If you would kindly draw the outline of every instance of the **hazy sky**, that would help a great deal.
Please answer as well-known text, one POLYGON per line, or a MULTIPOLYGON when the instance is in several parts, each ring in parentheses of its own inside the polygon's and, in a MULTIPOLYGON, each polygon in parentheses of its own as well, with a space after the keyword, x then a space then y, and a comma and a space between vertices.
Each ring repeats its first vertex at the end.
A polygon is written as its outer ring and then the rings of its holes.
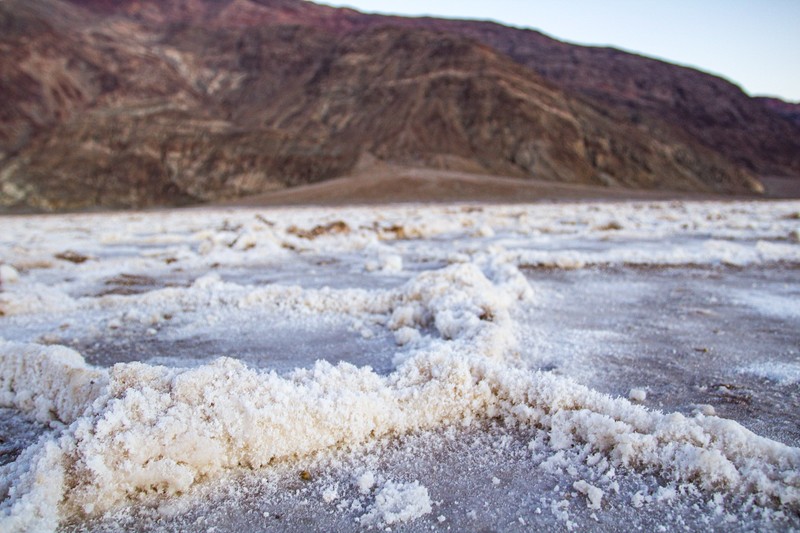
POLYGON ((372 0, 322 1, 330 5, 345 5, 367 12, 444 16, 452 18, 490 19, 517 26, 533 28, 560 39, 576 43, 609 45, 695 67, 720 75, 743 87, 748 93, 756 95, 776 95, 792 101, 800 101, 800 0, 404 0, 400 1, 372 0))

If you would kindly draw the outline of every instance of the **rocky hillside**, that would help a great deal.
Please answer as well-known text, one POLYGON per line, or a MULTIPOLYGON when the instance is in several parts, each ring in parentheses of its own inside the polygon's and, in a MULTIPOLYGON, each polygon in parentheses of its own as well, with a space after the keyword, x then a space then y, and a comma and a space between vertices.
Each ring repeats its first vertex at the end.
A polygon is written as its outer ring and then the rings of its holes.
POLYGON ((760 97, 756 99, 762 102, 770 110, 784 117, 789 119, 796 124, 800 126, 800 103, 787 102, 777 98, 771 97, 760 97))
POLYGON ((370 161, 613 187, 732 193, 759 192, 759 174, 800 176, 800 126, 759 100, 749 98, 733 85, 703 73, 617 51, 566 45, 535 32, 481 22, 382 17, 292 0, 6 0, 0 8, 0 207, 48 210, 182 204, 238 197, 341 176, 370 161))

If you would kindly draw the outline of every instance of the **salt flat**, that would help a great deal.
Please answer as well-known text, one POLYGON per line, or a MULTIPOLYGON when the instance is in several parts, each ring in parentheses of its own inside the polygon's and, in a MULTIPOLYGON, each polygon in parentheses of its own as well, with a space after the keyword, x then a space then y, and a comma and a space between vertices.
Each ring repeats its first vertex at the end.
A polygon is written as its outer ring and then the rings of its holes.
POLYGON ((800 528, 800 327, 800 202, 607 202, 546 205, 416 205, 349 208, 226 208, 129 213, 7 217, 0 220, 0 438, 0 523, 6 531, 350 530, 355 527, 400 530, 672 530, 676 528, 751 530, 800 528))

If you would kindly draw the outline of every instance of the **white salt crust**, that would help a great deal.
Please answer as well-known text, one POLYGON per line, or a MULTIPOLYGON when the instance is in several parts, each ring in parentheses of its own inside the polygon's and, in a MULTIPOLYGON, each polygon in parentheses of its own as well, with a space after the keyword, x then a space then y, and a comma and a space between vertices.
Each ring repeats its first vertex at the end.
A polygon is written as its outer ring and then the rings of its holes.
POLYGON ((432 512, 432 503, 426 488, 417 482, 405 483, 398 483, 390 481, 384 484, 377 493, 373 504, 368 508, 367 512, 358 519, 359 523, 366 526, 384 527, 411 521, 432 512))
MULTIPOLYGON (((282 260, 290 247, 344 252, 380 248, 382 240, 451 234, 498 240, 496 245, 473 250, 468 242, 450 249, 446 258, 429 249, 423 253, 444 259, 445 266, 414 274, 394 289, 305 288, 283 285, 252 286, 223 281, 219 275, 202 276, 187 287, 162 288, 135 295, 79 296, 73 281, 50 284, 46 276, 69 272, 69 279, 99 279, 151 260, 100 260, 102 248, 86 249, 86 262, 52 262, 53 242, 37 243, 23 218, 8 225, 15 243, 13 267, 22 274, 0 294, 0 308, 6 316, 81 311, 105 313, 152 327, 166 314, 187 309, 226 308, 242 312, 265 307, 313 315, 335 313, 393 331, 403 350, 397 353, 394 372, 385 376, 344 362, 335 366, 323 361, 285 375, 254 369, 228 357, 194 368, 171 368, 140 363, 119 363, 108 369, 89 366, 78 352, 65 347, 0 341, 0 406, 18 409, 55 428, 54 434, 27 448, 16 461, 0 467, 0 529, 7 532, 53 531, 66 519, 99 515, 148 494, 178 495, 235 467, 268 468, 272 460, 299 457, 344 445, 364 443, 379 437, 451 426, 466 427, 490 419, 543 432, 554 451, 583 445, 615 467, 655 472, 675 483, 692 483, 703 490, 753 496, 757 503, 800 511, 800 450, 757 436, 735 422, 701 414, 690 418, 677 413, 661 413, 589 389, 561 376, 527 370, 515 364, 516 326, 510 315, 515 305, 536 296, 516 266, 531 264, 571 267, 602 262, 728 262, 746 264, 774 261, 800 262, 799 246, 787 242, 723 243, 712 242, 663 257, 626 251, 574 252, 509 251, 499 239, 514 232, 531 237, 551 231, 606 231, 612 211, 580 209, 569 224, 544 207, 542 220, 533 220, 533 211, 511 207, 480 212, 420 210, 424 217, 412 218, 413 208, 397 209, 376 222, 374 213, 355 211, 344 216, 349 233, 308 238, 299 235, 335 221, 301 211, 290 212, 296 225, 247 221, 237 229, 200 230, 182 218, 165 216, 166 235, 145 235, 142 223, 128 215, 113 215, 124 229, 102 235, 102 245, 142 242, 192 245, 169 250, 171 258, 201 267, 208 261, 246 263, 251 252, 282 260), (396 231, 391 216, 417 221, 396 231)), ((751 204, 688 205, 670 209, 654 204, 613 210, 616 232, 649 232, 649 219, 661 217, 660 231, 669 232, 676 210, 703 232, 785 239, 794 204, 757 212, 769 222, 754 222, 751 204)), ((364 525, 391 526, 432 513, 428 490, 417 483, 378 482, 366 472, 357 481, 358 491, 376 496, 361 519, 364 525)), ((573 485, 593 510, 601 510, 604 491, 582 480, 573 485)), ((378 273, 400 273, 408 265, 399 255, 385 253, 378 273)), ((67 217, 77 228, 71 244, 88 246, 79 229, 94 217, 67 217)), ((45 231, 62 219, 36 219, 36 231, 45 231)), ((324 497, 332 501, 338 496, 333 488, 324 497)))
MULTIPOLYGON (((238 361, 224 358, 200 368, 187 370, 153 367, 138 363, 116 365, 108 373, 108 385, 94 399, 79 389, 72 404, 55 397, 50 405, 52 415, 70 425, 60 439, 33 446, 19 460, 2 468, 3 479, 12 481, 12 487, 2 509, 4 530, 17 531, 52 528, 62 516, 98 514, 146 492, 177 494, 236 465, 262 469, 275 459, 306 455, 335 445, 362 442, 377 436, 433 428, 448 424, 467 425, 486 416, 547 431, 555 450, 587 443, 617 466, 656 469, 672 481, 697 483, 702 489, 754 494, 765 503, 774 498, 791 510, 800 508, 800 451, 753 434, 735 422, 701 415, 693 418, 654 412, 588 389, 561 377, 510 368, 481 356, 464 356, 447 346, 435 353, 418 354, 387 378, 345 363, 335 366, 322 362, 284 378, 248 369, 238 361), (71 417, 85 409, 85 414, 72 421, 71 417)), ((7 393, 10 383, 22 384, 25 369, 4 375, 3 388, 7 393)), ((2 345, 3 361, 31 346, 2 345)), ((44 406, 23 402, 15 407, 41 412, 44 406)), ((45 360, 53 350, 41 347, 45 360)), ((93 377, 97 369, 85 369, 93 377)), ((597 497, 587 491, 591 502, 597 497)))
POLYGON ((647 397, 647 394, 645 390, 637 388, 634 388, 629 391, 628 398, 632 401, 638 402, 640 403, 645 401, 647 397))

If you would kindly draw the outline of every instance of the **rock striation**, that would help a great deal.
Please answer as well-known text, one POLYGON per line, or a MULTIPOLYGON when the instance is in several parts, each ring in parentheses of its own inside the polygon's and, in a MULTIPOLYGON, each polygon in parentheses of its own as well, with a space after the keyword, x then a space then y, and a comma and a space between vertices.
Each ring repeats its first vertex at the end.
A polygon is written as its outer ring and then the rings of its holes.
POLYGON ((800 125, 780 109, 750 97, 729 82, 697 71, 611 49, 582 47, 559 42, 542 34, 486 22, 376 16, 295 0, 9 0, 0 3, 0 208, 46 210, 143 207, 225 200, 345 176, 366 161, 558 182, 627 188, 724 193, 759 193, 758 175, 800 176, 800 125))

